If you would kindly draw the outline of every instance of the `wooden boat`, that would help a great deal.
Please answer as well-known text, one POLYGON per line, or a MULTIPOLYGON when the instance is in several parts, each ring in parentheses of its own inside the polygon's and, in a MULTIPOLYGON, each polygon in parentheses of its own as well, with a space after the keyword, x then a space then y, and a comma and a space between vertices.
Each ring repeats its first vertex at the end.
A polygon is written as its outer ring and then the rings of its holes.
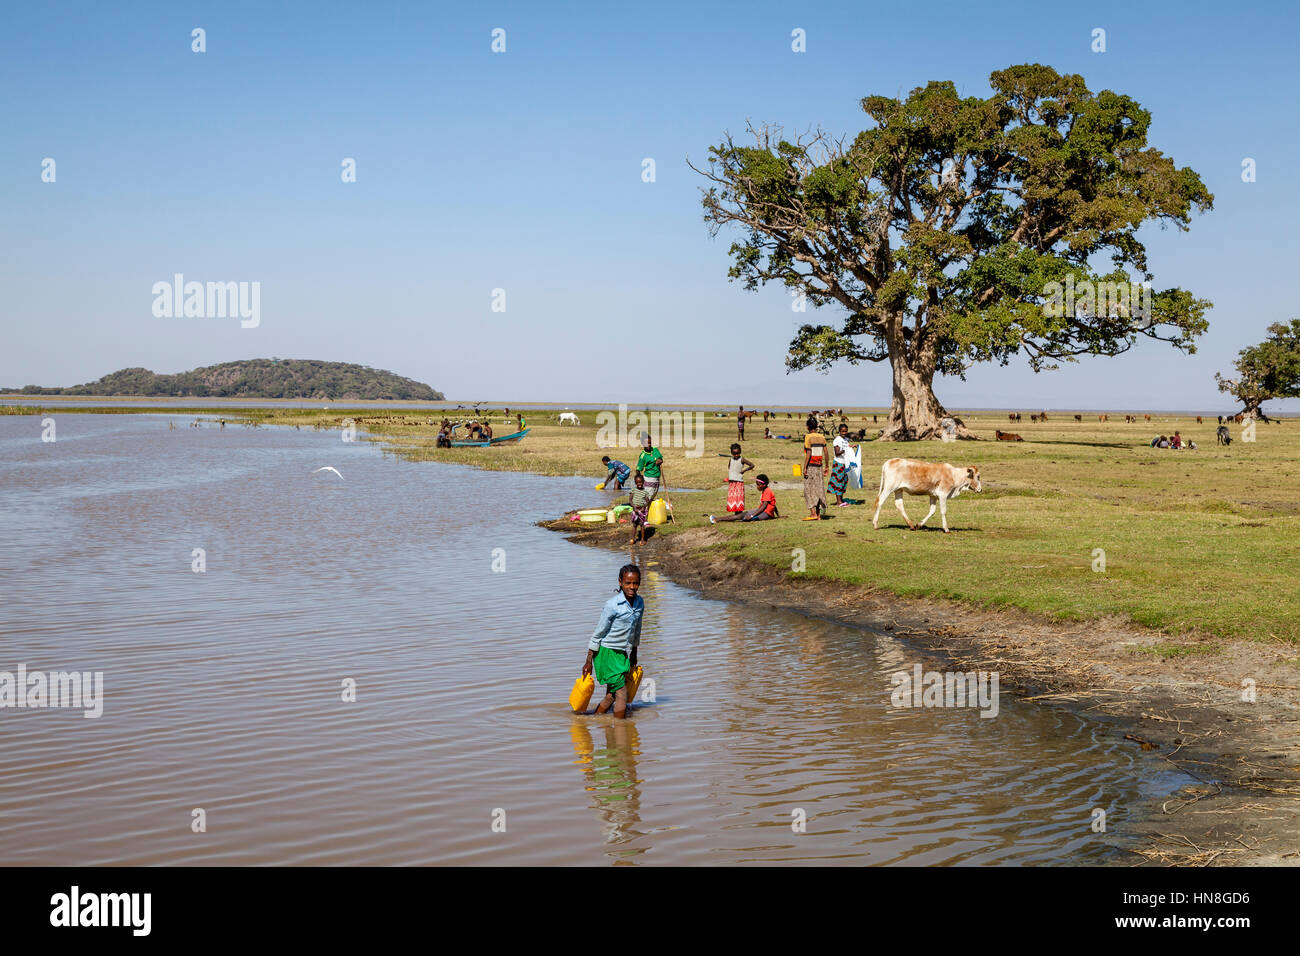
POLYGON ((517 442, 527 435, 530 429, 525 428, 521 431, 512 434, 499 437, 494 437, 489 440, 451 440, 451 447, 486 447, 517 442))

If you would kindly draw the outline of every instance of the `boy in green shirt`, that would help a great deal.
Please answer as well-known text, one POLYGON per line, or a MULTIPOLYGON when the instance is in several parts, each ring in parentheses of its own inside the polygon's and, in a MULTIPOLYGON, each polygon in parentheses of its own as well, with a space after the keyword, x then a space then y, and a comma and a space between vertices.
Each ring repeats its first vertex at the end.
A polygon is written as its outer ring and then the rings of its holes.
POLYGON ((644 478, 645 488, 649 495, 649 500, 653 501, 660 489, 662 480, 662 466, 663 460, 661 452, 652 445, 650 436, 646 434, 643 438, 643 450, 638 459, 636 469, 637 475, 644 478))

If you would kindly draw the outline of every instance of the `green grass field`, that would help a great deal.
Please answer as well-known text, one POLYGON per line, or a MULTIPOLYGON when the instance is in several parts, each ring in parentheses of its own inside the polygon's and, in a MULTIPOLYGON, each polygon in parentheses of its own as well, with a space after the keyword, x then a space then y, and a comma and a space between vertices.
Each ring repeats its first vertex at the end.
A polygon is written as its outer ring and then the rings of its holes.
MULTIPOLYGON (((798 521, 807 512, 791 466, 802 461, 801 441, 763 440, 761 413, 749 424, 743 453, 772 478, 784 521, 720 526, 731 553, 789 569, 802 548, 808 577, 878 586, 900 594, 952 598, 987 607, 1013 607, 1072 620, 1114 615, 1172 633, 1198 631, 1227 638, 1283 642, 1300 642, 1300 422, 1256 425, 1256 442, 1242 442, 1238 425, 1230 448, 1215 445, 1215 422, 1157 415, 1139 424, 1055 415, 1044 425, 1025 420, 1012 428, 1002 413, 963 414, 964 421, 986 442, 868 443, 863 454, 866 487, 848 494, 864 504, 831 509, 823 522, 798 521), (882 461, 896 456, 980 466, 984 492, 963 494, 949 505, 950 536, 939 532, 937 512, 925 531, 909 532, 890 500, 881 511, 881 528, 873 532, 870 521, 882 461), (1176 430, 1200 445, 1196 452, 1149 448, 1150 438, 1176 430), (1012 429, 1026 438, 1022 443, 992 442, 994 428, 1012 429), (1097 548, 1104 552, 1105 571, 1094 571, 1097 548)), ((636 448, 599 449, 593 411, 582 412, 582 426, 558 426, 554 410, 526 412, 531 432, 520 445, 481 449, 434 449, 437 413, 370 409, 175 410, 273 424, 333 429, 348 417, 394 453, 411 459, 456 462, 494 469, 603 478, 602 453, 634 463, 636 448)), ((677 520, 665 533, 707 523, 704 512, 725 513, 725 452, 736 436, 734 412, 720 419, 707 412, 702 456, 688 456, 689 449, 662 446, 668 487, 699 489, 698 493, 670 493, 677 520)), ((772 431, 802 437, 802 422, 782 412, 772 431)), ((928 510, 927 499, 904 497, 914 522, 928 510)), ((498 435, 511 431, 499 410, 490 417, 498 435)), ((614 497, 594 490, 585 506, 600 506, 614 497)), ((849 412, 851 429, 865 426, 862 412, 849 412)), ((748 503, 758 502, 751 482, 748 503)))

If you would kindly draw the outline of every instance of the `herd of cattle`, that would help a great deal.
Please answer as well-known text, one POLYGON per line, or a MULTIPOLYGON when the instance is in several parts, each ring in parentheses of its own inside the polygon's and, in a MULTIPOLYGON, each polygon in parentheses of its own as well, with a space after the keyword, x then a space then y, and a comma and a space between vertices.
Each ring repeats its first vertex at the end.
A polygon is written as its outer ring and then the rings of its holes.
MULTIPOLYGON (((819 418, 848 420, 843 408, 828 408, 813 412, 819 418)), ((1242 424, 1243 415, 1218 415, 1218 424, 1242 424)), ((1142 421, 1151 421, 1151 415, 1125 415, 1125 422, 1132 424, 1142 421)), ((1022 412, 1014 411, 1007 414, 1006 419, 1014 425, 1022 422, 1022 412)), ((1048 419, 1047 412, 1041 411, 1036 414, 1031 411, 1030 420, 1045 423, 1048 419)), ((763 421, 776 420, 780 415, 779 411, 763 411, 763 421)), ((748 420, 760 413, 753 408, 739 412, 748 420)), ((789 419, 802 418, 802 412, 787 411, 784 417, 789 419)), ((1110 415, 1103 413, 1097 416, 1097 421, 1110 421, 1110 415)), ((1196 415, 1196 425, 1204 424, 1204 416, 1196 415)), ((1074 415, 1074 421, 1083 421, 1083 415, 1074 415)), ((723 418, 727 412, 718 412, 718 418, 723 418)), ((879 420, 879 415, 871 415, 872 421, 879 420)), ((1003 441, 1015 441, 1014 436, 1003 441)))
MULTIPOLYGON (((1239 424, 1243 423, 1243 415, 1238 414, 1234 416, 1218 416, 1218 424, 1232 423, 1239 424)), ((1125 414, 1125 423, 1137 423, 1140 419, 1151 422, 1151 414, 1145 414, 1141 416, 1125 414)), ((1046 412, 1029 415, 1032 422, 1044 423, 1048 421, 1048 416, 1046 412)), ((1022 421, 1022 415, 1018 412, 1008 413, 1009 421, 1014 424, 1022 421)), ((1097 416, 1099 422, 1108 422, 1109 416, 1103 413, 1097 416)), ((1075 414, 1073 417, 1076 422, 1082 422, 1084 417, 1080 414, 1075 414)), ((1199 424, 1203 424, 1203 416, 1197 415, 1195 421, 1199 424)))
MULTIPOLYGON (((1225 440, 1227 424, 1243 424, 1244 416, 1238 413, 1237 415, 1217 416, 1218 422, 1217 440, 1221 444, 1228 444, 1225 440)), ((995 439, 999 441, 1025 441, 1020 434, 995 429, 995 439)), ((1125 414, 1125 423, 1151 422, 1151 414, 1137 415, 1125 414)), ((1031 422, 1044 423, 1049 420, 1046 412, 1030 415, 1031 422)), ((1009 421, 1014 424, 1022 421, 1021 412, 1008 413, 1009 421)), ((1103 413, 1098 415, 1099 422, 1108 422, 1109 416, 1103 413)), ((1084 417, 1080 414, 1073 414, 1075 422, 1082 422, 1084 417)), ((1203 416, 1197 415, 1196 420, 1197 424, 1203 424, 1203 416)))

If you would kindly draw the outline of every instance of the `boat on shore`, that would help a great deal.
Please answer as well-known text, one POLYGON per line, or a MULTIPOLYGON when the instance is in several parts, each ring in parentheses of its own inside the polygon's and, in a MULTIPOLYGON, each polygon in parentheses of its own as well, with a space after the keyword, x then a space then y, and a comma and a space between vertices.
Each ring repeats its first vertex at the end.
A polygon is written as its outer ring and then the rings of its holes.
POLYGON ((525 429, 511 434, 484 440, 451 440, 451 447, 486 447, 517 442, 527 435, 530 429, 525 429))

